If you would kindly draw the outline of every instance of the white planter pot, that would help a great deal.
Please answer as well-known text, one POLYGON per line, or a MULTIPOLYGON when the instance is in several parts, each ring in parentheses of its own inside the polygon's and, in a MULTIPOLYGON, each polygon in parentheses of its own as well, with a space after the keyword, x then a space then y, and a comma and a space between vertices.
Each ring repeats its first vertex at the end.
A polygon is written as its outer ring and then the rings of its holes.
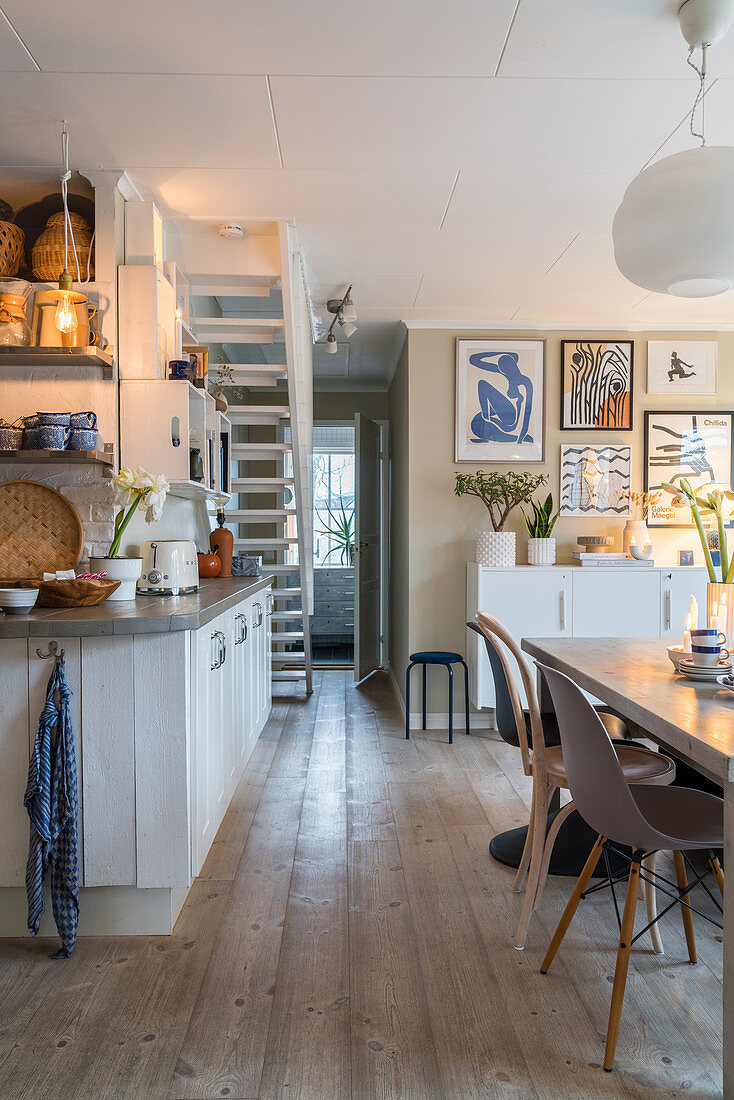
POLYGON ((503 532, 486 531, 478 533, 476 544, 476 561, 478 565, 500 568, 514 567, 516 563, 516 536, 514 532, 503 532))
POLYGON ((109 579, 120 580, 122 584, 107 598, 111 601, 135 600, 137 583, 142 571, 142 558, 114 557, 90 557, 90 572, 97 573, 106 573, 109 579))
POLYGON ((528 543, 527 560, 529 565, 540 566, 554 565, 556 558, 556 539, 552 538, 529 538, 528 543))

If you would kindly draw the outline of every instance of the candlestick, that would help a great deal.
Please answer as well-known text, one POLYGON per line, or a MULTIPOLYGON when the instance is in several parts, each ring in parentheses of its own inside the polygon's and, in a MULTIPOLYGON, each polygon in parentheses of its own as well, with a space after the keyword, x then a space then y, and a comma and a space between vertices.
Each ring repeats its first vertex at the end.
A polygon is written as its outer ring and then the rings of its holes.
POLYGON ((692 617, 690 613, 687 618, 687 626, 683 638, 683 651, 686 653, 692 653, 691 644, 691 631, 692 617))
POLYGON ((691 595, 691 599, 689 611, 689 629, 698 629, 698 603, 694 595, 691 595))

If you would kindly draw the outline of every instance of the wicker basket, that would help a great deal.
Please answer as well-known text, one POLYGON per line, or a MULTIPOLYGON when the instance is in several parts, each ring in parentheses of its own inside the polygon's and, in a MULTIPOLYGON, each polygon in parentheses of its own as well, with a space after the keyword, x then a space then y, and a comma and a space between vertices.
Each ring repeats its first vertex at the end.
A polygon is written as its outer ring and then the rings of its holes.
MULTIPOLYGON (((32 267, 34 278, 47 282, 57 282, 64 269, 64 212, 58 212, 49 217, 46 229, 39 235, 32 249, 32 267)), ((71 211, 69 217, 73 231, 79 268, 78 271, 75 263, 71 235, 68 241, 68 269, 74 281, 80 281, 86 278, 87 265, 92 239, 92 235, 86 220, 71 211)), ((90 279, 94 278, 93 261, 90 265, 90 279)))
POLYGON ((23 257, 25 238, 23 230, 11 222, 5 221, 0 221, 0 277, 14 276, 18 273, 23 257))

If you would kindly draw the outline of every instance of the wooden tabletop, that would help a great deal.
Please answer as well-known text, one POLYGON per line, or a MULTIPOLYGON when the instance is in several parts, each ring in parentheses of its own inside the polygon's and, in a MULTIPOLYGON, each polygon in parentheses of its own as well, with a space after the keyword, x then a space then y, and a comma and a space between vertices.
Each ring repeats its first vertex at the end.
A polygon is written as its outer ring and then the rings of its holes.
POLYGON ((734 782, 734 694, 716 684, 695 683, 675 674, 666 652, 666 639, 656 638, 630 639, 530 638, 522 640, 522 649, 540 661, 565 673, 583 688, 620 711, 622 715, 649 732, 652 738, 676 752, 719 783, 734 782))

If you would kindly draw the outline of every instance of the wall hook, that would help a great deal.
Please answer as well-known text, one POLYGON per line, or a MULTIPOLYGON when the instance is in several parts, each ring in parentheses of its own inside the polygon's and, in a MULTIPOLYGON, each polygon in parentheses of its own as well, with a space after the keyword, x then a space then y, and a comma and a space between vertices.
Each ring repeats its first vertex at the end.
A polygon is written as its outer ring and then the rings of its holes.
POLYGON ((42 659, 48 659, 60 657, 63 661, 66 652, 62 649, 59 655, 58 650, 58 643, 54 640, 49 643, 49 653, 43 653, 41 649, 37 647, 36 652, 37 656, 42 659))

